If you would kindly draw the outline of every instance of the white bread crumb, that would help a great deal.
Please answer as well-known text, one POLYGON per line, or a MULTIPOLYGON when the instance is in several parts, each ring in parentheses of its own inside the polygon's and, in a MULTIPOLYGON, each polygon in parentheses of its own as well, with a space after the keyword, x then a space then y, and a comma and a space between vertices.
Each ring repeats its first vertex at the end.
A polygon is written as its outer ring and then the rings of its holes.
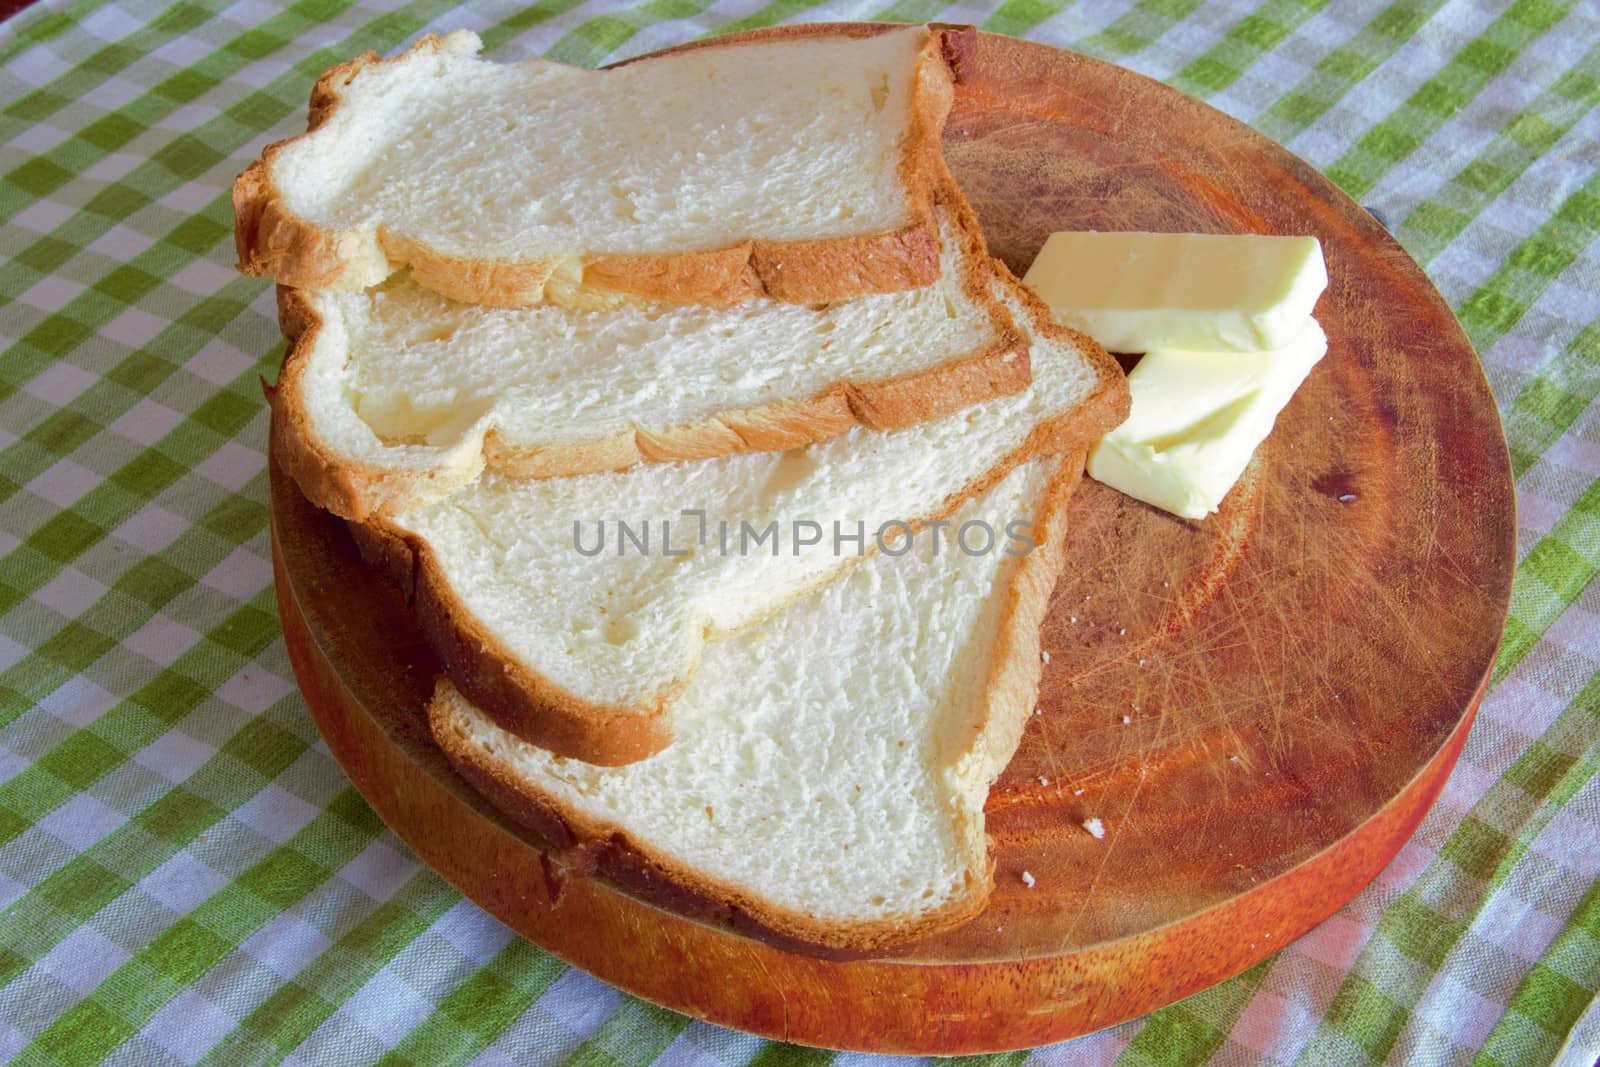
POLYGON ((1097 839, 1103 839, 1105 835, 1105 830, 1102 820, 1096 817, 1092 817, 1083 821, 1082 826, 1089 834, 1097 839))
POLYGON ((1021 874, 1021 879, 1025 886, 1032 888, 1036 885, 1036 880, 1032 874, 1028 871, 1024 870, 1021 874))

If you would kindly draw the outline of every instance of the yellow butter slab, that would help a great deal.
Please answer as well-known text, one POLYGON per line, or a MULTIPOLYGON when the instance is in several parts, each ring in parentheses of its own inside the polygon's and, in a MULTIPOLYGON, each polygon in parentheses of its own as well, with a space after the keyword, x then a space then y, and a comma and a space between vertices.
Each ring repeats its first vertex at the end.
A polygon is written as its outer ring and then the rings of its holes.
POLYGON ((1091 232, 1052 233, 1024 279, 1052 309, 1058 321, 1088 334, 1112 352, 1135 353, 1167 348, 1214 352, 1280 349, 1292 343, 1328 282, 1319 240, 1313 237, 1091 232))
POLYGON ((1144 502, 1186 518, 1199 519, 1215 512, 1273 426, 1277 416, 1327 349, 1326 337, 1314 319, 1307 318, 1289 343, 1275 350, 1252 352, 1202 352, 1159 347, 1146 354, 1128 378, 1133 407, 1127 420, 1095 445, 1087 467, 1090 476, 1144 502))

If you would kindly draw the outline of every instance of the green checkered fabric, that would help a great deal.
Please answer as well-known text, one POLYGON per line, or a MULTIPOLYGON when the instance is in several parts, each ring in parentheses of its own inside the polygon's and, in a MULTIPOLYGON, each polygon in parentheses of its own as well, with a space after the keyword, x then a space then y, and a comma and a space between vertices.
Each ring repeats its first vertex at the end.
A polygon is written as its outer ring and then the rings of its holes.
POLYGON ((930 0, 689 0, 444 3, 440 1, 45 2, 0 25, 0 789, 0 1055, 25 1063, 524 1062, 731 1064, 829 1059, 695 1022, 628 997, 534 949, 450 889, 378 822, 320 743, 294 686, 271 600, 261 376, 273 377, 280 350, 269 287, 234 274, 228 185, 264 143, 298 129, 314 75, 362 49, 392 50, 420 30, 473 27, 496 57, 539 55, 590 65, 720 32, 791 20, 870 19, 966 21, 1112 59, 1202 97, 1284 143, 1387 218, 1457 311, 1480 351, 1506 423, 1518 482, 1519 563, 1511 620, 1491 691, 1442 800, 1393 864, 1336 917, 1248 973, 1139 1021, 1010 1060, 1069 1063, 1594 1063, 1600 1037, 1600 343, 1600 10, 1592 0, 1442 1, 1007 0, 998 6, 930 0))

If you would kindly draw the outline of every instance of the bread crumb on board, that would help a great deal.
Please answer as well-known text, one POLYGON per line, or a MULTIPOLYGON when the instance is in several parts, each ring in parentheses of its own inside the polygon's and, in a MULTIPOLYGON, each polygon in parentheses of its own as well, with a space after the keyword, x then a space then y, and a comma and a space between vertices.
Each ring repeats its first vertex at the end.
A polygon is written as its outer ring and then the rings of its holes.
POLYGON ((1029 888, 1033 888, 1036 884, 1036 879, 1029 871, 1025 870, 1021 873, 1021 879, 1024 885, 1029 888))
POLYGON ((1097 839, 1103 839, 1105 835, 1104 825, 1101 819, 1097 817, 1092 817, 1082 821, 1082 826, 1089 834, 1097 839))

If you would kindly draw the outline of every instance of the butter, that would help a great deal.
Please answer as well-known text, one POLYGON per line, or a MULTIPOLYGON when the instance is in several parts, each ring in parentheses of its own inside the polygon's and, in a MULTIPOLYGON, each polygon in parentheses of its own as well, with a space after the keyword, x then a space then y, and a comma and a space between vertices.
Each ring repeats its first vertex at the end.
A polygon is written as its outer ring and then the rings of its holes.
POLYGON ((1291 345, 1328 282, 1320 244, 1316 238, 1249 235, 1059 232, 1049 237, 1023 280, 1050 306, 1058 321, 1086 333, 1112 352, 1136 353, 1167 347, 1202 352, 1272 350, 1291 345))
POLYGON ((1314 319, 1305 318, 1290 342, 1275 350, 1252 352, 1206 352, 1156 346, 1144 356, 1127 379, 1132 399, 1130 418, 1095 445, 1088 460, 1088 473, 1097 480, 1142 501, 1185 518, 1198 519, 1215 512, 1273 426, 1277 416, 1327 349, 1326 337, 1314 319))

